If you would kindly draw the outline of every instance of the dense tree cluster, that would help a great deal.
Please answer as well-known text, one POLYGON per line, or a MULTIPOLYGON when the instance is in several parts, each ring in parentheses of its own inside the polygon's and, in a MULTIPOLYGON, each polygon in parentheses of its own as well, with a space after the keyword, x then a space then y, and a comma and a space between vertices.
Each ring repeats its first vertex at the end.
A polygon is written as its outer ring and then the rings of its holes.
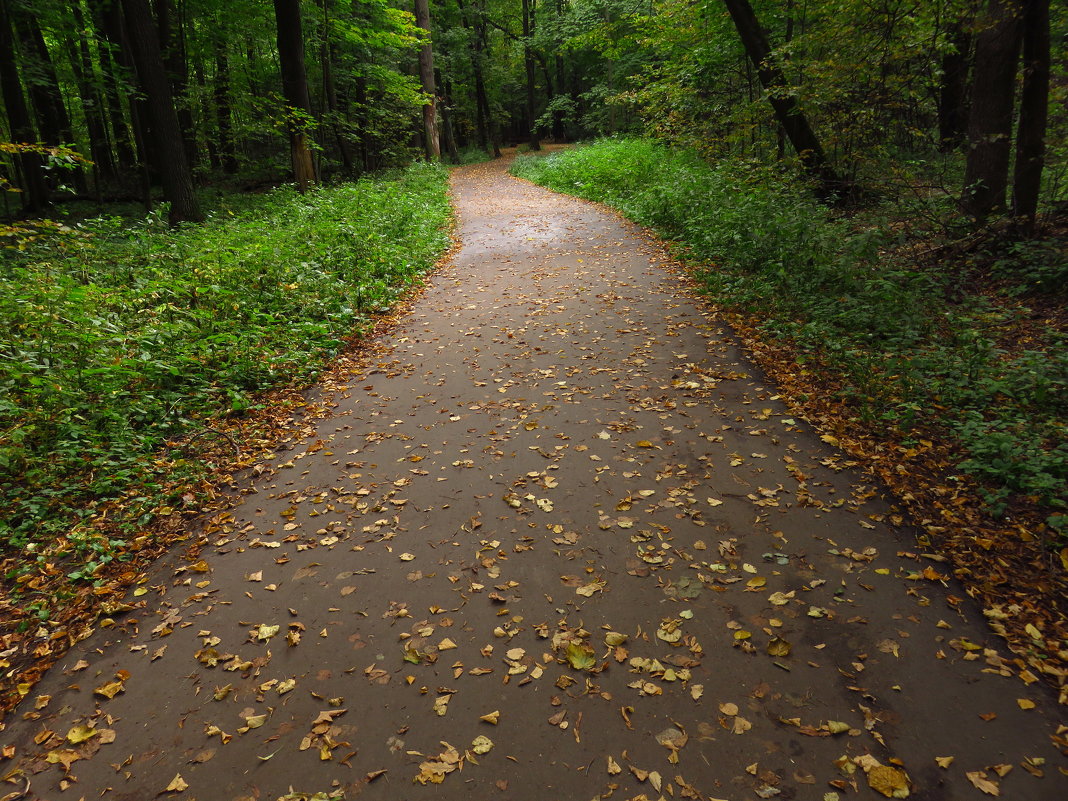
POLYGON ((504 143, 559 141, 617 132, 642 133, 695 147, 710 156, 729 152, 768 161, 795 161, 829 195, 885 190, 943 192, 975 221, 1011 214, 1024 229, 1032 225, 1040 204, 1063 191, 1066 75, 1050 46, 1068 36, 1068 12, 1041 0, 319 0, 0 0, 0 77, 7 147, 0 182, 20 191, 23 212, 39 213, 66 188, 83 196, 151 198, 160 187, 175 220, 198 219, 195 187, 231 176, 268 183, 288 175, 302 188, 328 175, 354 175, 404 161, 417 153, 454 160, 465 146, 494 152, 504 143), (55 169, 64 160, 78 165, 72 172, 55 169))

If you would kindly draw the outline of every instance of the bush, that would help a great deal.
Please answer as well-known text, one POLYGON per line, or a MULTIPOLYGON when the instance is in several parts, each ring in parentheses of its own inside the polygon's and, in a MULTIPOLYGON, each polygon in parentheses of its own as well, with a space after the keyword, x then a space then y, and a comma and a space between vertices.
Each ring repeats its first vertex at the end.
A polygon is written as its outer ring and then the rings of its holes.
POLYGON ((157 212, 132 227, 118 218, 97 218, 21 249, 7 249, 0 271, 0 543, 19 548, 64 531, 96 501, 110 499, 140 487, 143 503, 163 486, 165 465, 156 466, 153 456, 166 441, 192 432, 214 415, 243 413, 254 401, 255 391, 286 382, 307 382, 372 315, 387 308, 399 292, 447 248, 449 213, 444 169, 418 163, 392 179, 367 180, 300 194, 286 187, 258 197, 227 196, 205 224, 170 230, 157 212))

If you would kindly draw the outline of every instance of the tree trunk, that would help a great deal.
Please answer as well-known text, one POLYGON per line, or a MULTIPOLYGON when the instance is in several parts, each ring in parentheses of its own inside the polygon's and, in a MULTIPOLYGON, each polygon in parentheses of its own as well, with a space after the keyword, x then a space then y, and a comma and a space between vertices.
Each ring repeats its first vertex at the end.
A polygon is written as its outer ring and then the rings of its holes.
POLYGON ((188 96, 188 68, 185 49, 184 30, 175 7, 173 0, 155 0, 156 15, 164 66, 172 88, 176 111, 187 158, 191 168, 195 168, 197 161, 197 147, 194 123, 188 96))
MULTIPOLYGON (((486 152, 490 152, 489 120, 489 109, 486 88, 483 74, 484 26, 479 26, 477 21, 472 24, 468 18, 468 12, 464 5, 463 0, 457 0, 461 16, 461 22, 465 30, 474 32, 470 40, 471 61, 475 87, 476 125, 476 134, 479 147, 486 152)), ((499 155, 494 144, 494 157, 499 155)))
POLYGON ((304 122, 301 117, 311 114, 311 105, 305 67, 300 0, 274 0, 277 31, 277 41, 284 97, 290 109, 288 125, 293 176, 300 192, 304 192, 317 180, 304 122))
POLYGON ((964 211, 980 221, 1005 210, 1011 147, 1014 95, 1022 27, 1022 10, 1019 0, 988 0, 986 12, 980 20, 981 28, 977 38, 971 108, 968 132, 968 150, 961 204, 964 211))
POLYGON ((535 109, 535 66, 530 41, 534 28, 533 12, 532 3, 537 0, 522 0, 523 49, 526 78, 526 111, 529 147, 531 151, 539 151, 541 147, 536 128, 535 109))
POLYGON ((143 153, 137 154, 137 125, 134 119, 139 103, 130 98, 131 119, 134 129, 133 134, 126 124, 120 94, 132 72, 132 65, 129 58, 129 47, 126 43, 121 10, 118 3, 93 0, 94 15, 99 17, 100 26, 110 46, 100 46, 101 67, 109 85, 106 93, 114 143, 119 165, 136 169, 140 158, 141 172, 146 174, 148 166, 143 153))
POLYGON ((437 103, 433 61, 433 51, 431 42, 430 17, 428 0, 415 0, 415 16, 416 26, 424 30, 428 41, 420 48, 418 60, 422 90, 431 98, 422 108, 424 149, 427 160, 435 161, 440 159, 440 146, 437 125, 437 103))
POLYGON ((146 96, 152 136, 155 140, 158 152, 163 156, 157 165, 162 180, 165 196, 171 203, 169 218, 172 224, 187 221, 199 221, 203 219, 195 194, 191 169, 189 164, 168 78, 163 63, 158 34, 147 0, 122 0, 129 41, 140 85, 146 96))
POLYGON ((1033 231, 1038 204, 1044 162, 1050 76, 1050 35, 1049 0, 1027 0, 1023 25, 1023 84, 1021 93, 1016 145, 1016 157, 1013 182, 1013 215, 1020 233, 1028 234, 1033 231))
POLYGON ((459 164, 460 161, 452 119, 452 109, 451 84, 447 79, 443 81, 439 71, 436 76, 436 82, 444 88, 441 100, 442 142, 449 161, 454 164, 459 164))
MULTIPOLYGON (((14 39, 9 0, 0 0, 0 89, 8 119, 11 138, 15 144, 34 143, 36 138, 28 108, 26 104, 20 79, 14 39)), ((44 177, 42 155, 23 151, 16 158, 21 174, 22 204, 25 212, 34 213, 42 211, 48 204, 48 192, 44 177)))
POLYGON ((969 54, 972 36, 961 21, 957 21, 951 26, 948 37, 954 49, 943 54, 941 61, 942 77, 938 100, 939 148, 942 152, 950 152, 964 144, 967 129, 968 111, 968 80, 969 54))
POLYGON ((768 98, 778 121, 798 156, 805 171, 819 182, 821 194, 827 197, 838 195, 845 187, 843 182, 829 164, 819 141, 793 96, 777 91, 789 87, 781 68, 774 63, 769 42, 748 0, 723 0, 734 23, 749 59, 756 68, 761 84, 768 93, 768 98))
MULTIPOLYGON (((63 102, 63 95, 51 56, 36 17, 24 14, 15 14, 15 29, 30 54, 33 64, 34 79, 27 81, 30 97, 37 119, 40 138, 45 144, 53 146, 73 144, 74 138, 69 116, 63 102)), ((84 195, 87 190, 84 172, 79 165, 73 173, 76 190, 84 195)), ((53 176, 60 179, 65 176, 53 176)), ((54 180, 51 187, 55 188, 54 180)))
POLYGON ((68 59, 77 84, 90 145, 90 156, 94 164, 94 174, 96 178, 96 193, 100 195, 100 178, 113 179, 117 174, 107 132, 103 97, 95 84, 92 58, 86 37, 86 21, 79 4, 75 3, 71 5, 78 32, 76 42, 69 37, 66 41, 68 59))
POLYGON ((335 46, 331 36, 332 28, 329 12, 329 0, 319 0, 323 15, 323 29, 320 56, 324 97, 327 111, 331 116, 330 122, 338 148, 345 174, 350 176, 356 172, 350 144, 341 124, 341 113, 333 67, 336 56, 335 46))
POLYGON ((232 131, 232 121, 230 99, 230 72, 226 44, 220 38, 215 45, 215 77, 213 94, 215 106, 216 120, 219 138, 219 148, 223 169, 226 174, 236 174, 238 167, 232 131))

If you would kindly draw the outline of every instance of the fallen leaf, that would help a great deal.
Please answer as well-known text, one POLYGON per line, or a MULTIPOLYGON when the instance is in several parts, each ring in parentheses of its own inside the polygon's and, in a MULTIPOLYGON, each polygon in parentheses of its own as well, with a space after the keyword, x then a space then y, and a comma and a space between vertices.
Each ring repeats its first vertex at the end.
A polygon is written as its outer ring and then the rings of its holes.
POLYGON ((872 789, 888 798, 903 799, 909 796, 908 782, 907 775, 902 771, 894 767, 883 765, 879 765, 870 769, 867 775, 869 785, 872 789))
POLYGON ((1000 796, 1000 786, 987 778, 987 774, 983 771, 973 771, 964 773, 968 779, 976 788, 985 793, 994 796, 1000 796))
POLYGON ((478 735, 472 742, 472 749, 475 753, 480 755, 488 753, 493 747, 493 743, 489 738, 484 735, 478 735))
POLYGON ((180 793, 187 789, 189 785, 183 779, 178 773, 163 792, 180 793))

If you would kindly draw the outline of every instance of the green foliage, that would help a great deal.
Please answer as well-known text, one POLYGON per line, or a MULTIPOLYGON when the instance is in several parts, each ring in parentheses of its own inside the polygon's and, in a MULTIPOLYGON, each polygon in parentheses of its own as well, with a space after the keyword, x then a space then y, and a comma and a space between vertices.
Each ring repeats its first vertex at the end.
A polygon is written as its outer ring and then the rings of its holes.
MULTIPOLYGON (((1063 337, 1046 331, 1034 349, 1011 353, 997 346, 996 334, 1008 320, 1008 313, 982 295, 946 300, 958 288, 954 275, 922 270, 888 257, 885 248, 893 242, 887 227, 839 219, 783 174, 747 161, 729 160, 709 165, 691 152, 674 151, 646 140, 612 139, 574 150, 517 159, 513 172, 551 188, 608 204, 676 241, 699 263, 698 277, 716 300, 762 317, 765 334, 792 340, 801 357, 831 368, 842 380, 842 395, 867 420, 904 436, 918 424, 942 426, 960 443, 963 453, 958 469, 983 481, 992 509, 999 513, 1014 494, 1028 495, 1053 511, 1068 509, 1068 345, 1063 337)), ((1063 259, 1037 243, 1015 246, 1017 269, 1026 270, 1030 289, 1064 274, 1063 259)))
MULTIPOLYGON (((306 383, 376 313, 381 312, 448 247, 446 173, 441 168, 418 163, 391 179, 365 180, 300 194, 286 187, 257 197, 226 196, 205 225, 170 230, 161 211, 132 226, 115 217, 100 217, 75 227, 77 234, 35 241, 23 250, 5 249, 0 269, 0 542, 9 547, 27 547, 68 529, 77 516, 90 513, 96 502, 126 495, 132 508, 151 508, 175 468, 194 469, 172 450, 172 460, 155 458, 169 442, 201 430, 213 415, 240 414, 255 402, 256 391, 287 382, 306 383)), ((97 565, 109 548, 88 541, 81 550, 97 565)), ((88 578, 93 570, 83 566, 76 577, 88 578)))

